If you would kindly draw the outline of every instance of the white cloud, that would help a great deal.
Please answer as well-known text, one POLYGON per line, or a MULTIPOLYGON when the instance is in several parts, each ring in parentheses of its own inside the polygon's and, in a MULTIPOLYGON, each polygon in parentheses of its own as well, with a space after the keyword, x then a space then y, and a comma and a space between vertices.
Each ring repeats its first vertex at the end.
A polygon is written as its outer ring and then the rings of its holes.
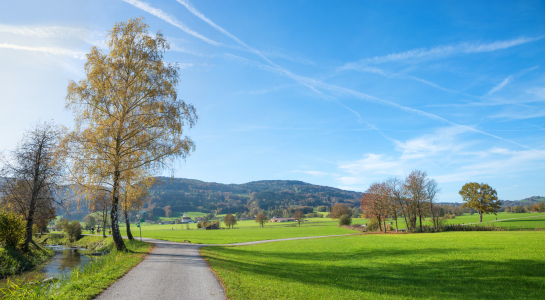
POLYGON ((510 77, 505 78, 501 83, 491 89, 487 94, 488 95, 489 95, 496 92, 501 89, 505 86, 511 81, 512 77, 513 76, 508 76, 510 77))
POLYGON ((84 41, 89 44, 98 46, 102 48, 106 48, 106 43, 104 38, 106 34, 105 32, 92 31, 84 28, 67 27, 59 26, 19 26, 3 24, 0 24, 0 33, 6 33, 32 37, 45 38, 77 39, 84 41))
POLYGON ((463 53, 467 54, 472 53, 490 52, 505 49, 519 45, 539 40, 545 36, 540 36, 531 38, 523 37, 515 39, 503 41, 498 41, 490 43, 470 43, 466 42, 455 45, 442 45, 430 49, 422 48, 410 50, 405 52, 393 53, 382 56, 376 56, 371 58, 367 58, 354 62, 348 63, 343 66, 339 70, 357 69, 368 64, 374 64, 413 59, 434 58, 463 53))
POLYGON ((309 175, 318 177, 322 177, 327 175, 329 174, 324 172, 318 171, 306 170, 300 171, 302 170, 294 170, 291 172, 296 173, 301 173, 309 175))
POLYGON ((86 53, 82 52, 74 51, 62 48, 54 47, 37 47, 23 46, 4 43, 0 43, 0 48, 19 50, 48 53, 58 55, 63 55, 71 57, 78 59, 86 59, 86 53))

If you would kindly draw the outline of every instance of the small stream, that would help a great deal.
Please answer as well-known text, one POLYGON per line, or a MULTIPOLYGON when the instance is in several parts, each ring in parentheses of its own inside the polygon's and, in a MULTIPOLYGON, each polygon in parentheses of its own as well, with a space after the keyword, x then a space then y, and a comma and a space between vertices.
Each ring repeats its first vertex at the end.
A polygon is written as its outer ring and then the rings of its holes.
POLYGON ((56 246, 45 246, 55 252, 54 257, 48 262, 42 265, 33 271, 42 273, 45 278, 54 277, 61 275, 70 273, 73 268, 86 265, 93 259, 97 258, 89 256, 83 254, 89 254, 95 252, 95 251, 84 248, 74 248, 62 245, 56 246))
MULTIPOLYGON (((52 259, 45 263, 34 268, 33 270, 24 272, 18 275, 8 276, 10 280, 22 280, 26 282, 31 281, 38 281, 52 277, 59 277, 65 274, 69 274, 74 268, 87 265, 98 257, 94 256, 83 255, 97 252, 84 248, 73 248, 69 246, 61 245, 57 245, 55 246, 44 246, 54 251, 54 255, 52 259)), ((0 286, 8 279, 4 279, 0 280, 0 286)))

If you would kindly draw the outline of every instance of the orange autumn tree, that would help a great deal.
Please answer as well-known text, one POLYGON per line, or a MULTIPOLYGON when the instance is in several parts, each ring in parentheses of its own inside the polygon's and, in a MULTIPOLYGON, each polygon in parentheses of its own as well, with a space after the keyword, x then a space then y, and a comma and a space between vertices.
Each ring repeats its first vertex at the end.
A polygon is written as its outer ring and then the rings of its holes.
POLYGON ((98 190, 106 191, 111 199, 110 216, 114 242, 117 250, 125 250, 125 246, 119 230, 119 209, 123 194, 123 184, 145 178, 166 168, 171 169, 175 160, 186 157, 194 148, 194 142, 184 135, 184 126, 192 127, 197 119, 195 108, 179 99, 176 88, 179 78, 179 66, 163 61, 163 54, 169 49, 169 45, 161 32, 150 36, 142 17, 125 22, 117 23, 107 36, 109 51, 104 52, 96 47, 92 47, 85 64, 85 78, 78 82, 71 81, 67 87, 66 107, 74 113, 75 129, 67 136, 66 143, 70 149, 73 180, 81 189, 89 191, 98 190))
POLYGON ((387 183, 384 182, 380 183, 373 183, 369 188, 364 194, 361 201, 361 206, 366 218, 377 219, 379 226, 379 230, 386 232, 386 227, 385 220, 391 210, 392 203, 391 191, 390 187, 387 183), (382 222, 384 226, 382 230, 382 222))

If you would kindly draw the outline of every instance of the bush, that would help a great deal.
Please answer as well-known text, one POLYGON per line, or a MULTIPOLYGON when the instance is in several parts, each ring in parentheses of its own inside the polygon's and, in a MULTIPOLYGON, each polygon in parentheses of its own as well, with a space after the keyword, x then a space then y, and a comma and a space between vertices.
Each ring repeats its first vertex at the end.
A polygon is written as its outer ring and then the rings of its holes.
POLYGON ((79 221, 75 220, 73 220, 73 221, 65 223, 63 227, 63 230, 67 235, 71 243, 72 242, 73 242, 80 238, 82 229, 82 227, 79 221))
POLYGON ((445 214, 444 219, 454 219, 455 217, 455 215, 453 214, 445 214))
POLYGON ((339 219, 339 225, 343 226, 347 226, 351 225, 352 221, 352 218, 350 214, 343 214, 339 219))
POLYGON ((26 232, 26 222, 18 215, 12 212, 0 211, 0 245, 8 249, 14 249, 21 245, 24 241, 26 232))
POLYGON ((377 231, 379 228, 379 223, 377 219, 375 218, 372 219, 368 221, 370 222, 367 223, 367 228, 366 226, 367 231, 377 231))

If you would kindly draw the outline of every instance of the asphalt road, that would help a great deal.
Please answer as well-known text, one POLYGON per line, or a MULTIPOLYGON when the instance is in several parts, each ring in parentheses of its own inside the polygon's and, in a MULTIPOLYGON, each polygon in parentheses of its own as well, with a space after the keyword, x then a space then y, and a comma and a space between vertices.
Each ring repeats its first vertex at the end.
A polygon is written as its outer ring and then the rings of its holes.
MULTIPOLYGON (((198 250, 200 247, 213 245, 180 243, 144 238, 143 241, 155 243, 155 248, 145 259, 96 298, 100 300, 111 299, 193 299, 226 299, 223 288, 205 260, 201 257, 198 250)), ((238 246, 274 242, 279 241, 330 237, 332 236, 316 236, 249 242, 217 246, 238 246)))
POLYGON ((204 259, 200 256, 198 249, 204 245, 178 243, 144 238, 144 241, 155 243, 155 249, 140 263, 96 298, 101 300, 106 299, 193 299, 226 299, 222 286, 204 259))

